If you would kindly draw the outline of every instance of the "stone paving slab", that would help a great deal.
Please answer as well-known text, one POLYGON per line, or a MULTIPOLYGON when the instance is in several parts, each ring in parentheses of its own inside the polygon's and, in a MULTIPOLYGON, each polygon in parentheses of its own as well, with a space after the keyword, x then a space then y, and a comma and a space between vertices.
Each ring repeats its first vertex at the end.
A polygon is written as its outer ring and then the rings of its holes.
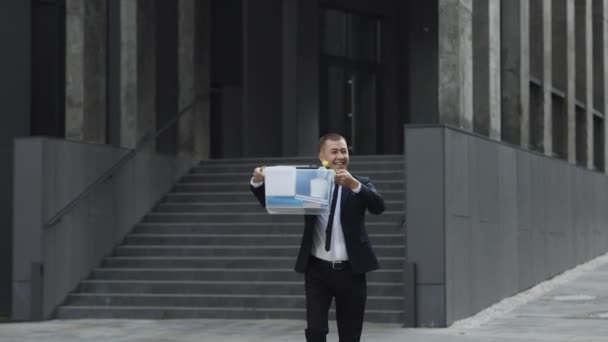
MULTIPOLYGON (((555 342, 608 342, 608 261, 595 268, 590 269, 580 276, 556 287, 533 300, 477 326, 440 329, 403 329, 399 325, 365 323, 362 341, 393 342, 555 342)), ((33 323, 0 323, 0 342, 54 342, 77 341, 104 342, 159 342, 163 341, 190 342, 196 341, 243 342, 271 341, 275 342, 294 341, 304 341, 305 321, 282 320, 111 320, 56 320, 33 323)), ((332 321, 328 341, 337 341, 336 328, 332 321)))

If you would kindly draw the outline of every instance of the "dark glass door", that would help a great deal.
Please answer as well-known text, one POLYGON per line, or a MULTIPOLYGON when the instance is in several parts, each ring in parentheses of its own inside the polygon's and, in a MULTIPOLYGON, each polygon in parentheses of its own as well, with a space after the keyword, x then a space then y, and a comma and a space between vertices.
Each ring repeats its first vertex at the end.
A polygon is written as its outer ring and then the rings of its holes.
POLYGON ((380 19, 333 9, 322 9, 321 18, 321 33, 322 51, 320 61, 320 133, 335 132, 341 134, 347 139, 351 152, 361 154, 372 154, 381 153, 378 142, 379 132, 377 123, 381 114, 379 105, 381 68, 379 51, 380 19))

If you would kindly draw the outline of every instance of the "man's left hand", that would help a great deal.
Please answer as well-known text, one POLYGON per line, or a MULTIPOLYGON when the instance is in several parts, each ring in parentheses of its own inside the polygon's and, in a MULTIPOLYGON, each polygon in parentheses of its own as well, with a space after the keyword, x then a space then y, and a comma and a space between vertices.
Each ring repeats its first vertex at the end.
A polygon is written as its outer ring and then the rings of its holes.
POLYGON ((340 170, 336 170, 335 183, 349 188, 354 191, 359 185, 359 181, 356 180, 348 171, 343 169, 338 169, 340 170))

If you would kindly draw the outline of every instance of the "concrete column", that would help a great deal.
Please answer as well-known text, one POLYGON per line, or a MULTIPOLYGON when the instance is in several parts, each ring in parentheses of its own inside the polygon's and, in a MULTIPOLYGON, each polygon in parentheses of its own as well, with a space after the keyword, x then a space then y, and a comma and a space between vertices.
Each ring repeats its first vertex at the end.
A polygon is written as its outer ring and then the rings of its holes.
POLYGON ((300 22, 298 19, 298 0, 283 0, 282 7, 282 57, 283 61, 282 68, 282 146, 282 156, 298 155, 298 137, 301 132, 295 131, 294 133, 293 127, 297 125, 298 107, 297 71, 298 59, 298 25, 300 22))
POLYGON ((106 34, 106 2, 102 0, 66 0, 66 121, 65 125, 66 139, 80 141, 96 143, 106 143, 106 58, 105 54, 106 34))
POLYGON ((473 5, 473 79, 474 131, 500 141, 500 24, 500 0, 474 0, 473 5))
POLYGON ((137 1, 121 1, 120 6, 120 33, 121 51, 120 62, 121 66, 120 79, 120 86, 121 90, 120 95, 121 129, 121 146, 134 148, 138 140, 137 117, 138 110, 137 71, 137 1))
POLYGON ((489 0, 488 6, 489 14, 489 110, 490 124, 489 137, 496 140, 501 140, 501 22, 500 20, 501 0, 489 0))
MULTIPOLYGON (((195 70, 194 66, 195 50, 195 18, 196 16, 194 0, 178 0, 178 106, 180 112, 193 103, 196 97, 195 88, 195 70)), ((185 113, 179 121, 178 148, 179 153, 183 155, 192 154, 194 151, 194 135, 195 135, 193 122, 194 118, 194 109, 193 107, 185 113)))
POLYGON ((608 77, 606 74, 608 70, 608 0, 602 0, 602 6, 601 15, 603 20, 601 20, 601 29, 603 36, 601 50, 602 48, 602 61, 604 73, 603 88, 604 104, 603 102, 604 112, 604 122, 603 120, 604 128, 604 172, 608 173, 608 77))
POLYGON ((567 135, 568 145, 567 149, 568 161, 572 164, 576 164, 576 68, 575 31, 575 9, 574 0, 566 0, 567 39, 567 74, 566 91, 567 123, 567 135))
MULTIPOLYGON (((31 30, 32 5, 30 1, 11 0, 0 2, 0 40, 6 48, 0 56, 0 103, 2 103, 2 123, 0 127, 0 158, 3 162, 0 168, 0 204, 0 239, 0 274, 0 316, 9 317, 16 320, 27 318, 19 315, 18 303, 12 304, 13 292, 13 286, 17 292, 20 286, 25 285, 24 289, 29 290, 27 283, 19 282, 20 279, 13 276, 13 251, 13 238, 16 234, 13 230, 14 223, 13 210, 14 205, 13 200, 15 195, 13 189, 15 183, 19 175, 14 174, 14 159, 19 157, 14 155, 14 138, 30 136, 31 124, 30 116, 31 110, 31 61, 32 49, 31 39, 32 35, 31 30)), ((15 292, 15 300, 19 299, 23 293, 15 292)), ((36 212, 34 207, 30 207, 32 215, 36 212)), ((27 199, 33 205, 32 198, 27 199)))
POLYGON ((594 112, 600 113, 600 117, 596 116, 593 124, 594 134, 600 134, 594 137, 594 167, 605 172, 605 160, 604 156, 605 152, 605 131, 604 127, 606 118, 606 107, 604 106, 605 98, 604 96, 606 75, 605 77, 604 53, 604 33, 603 28, 605 24, 603 12, 605 7, 604 0, 593 0, 592 13, 593 21, 592 25, 593 29, 593 90, 594 112))
POLYGON ((553 156, 553 126, 552 119, 553 115, 552 110, 552 91, 553 87, 552 76, 552 10, 551 5, 553 0, 543 0, 542 6, 543 38, 543 78, 542 82, 543 86, 543 129, 542 133, 543 149, 546 156, 553 156))
MULTIPOLYGON (((282 100, 278 96, 282 90, 282 52, 281 48, 282 34, 282 15, 281 0, 243 1, 243 29, 244 47, 243 54, 244 58, 243 79, 243 114, 241 122, 243 133, 242 149, 244 157, 263 156, 280 156, 282 152, 282 142, 280 141, 282 100)), ((318 54, 316 47, 313 53, 318 54)), ((298 126, 294 126, 291 131, 292 132, 298 126)))
POLYGON ((529 0, 511 0, 501 2, 501 94, 502 106, 501 129, 502 140, 528 148, 529 144, 529 0))
POLYGON ((120 62, 121 66, 120 79, 121 147, 134 148, 141 139, 147 134, 153 133, 156 128, 155 113, 156 85, 155 70, 156 63, 155 52, 155 7, 153 1, 137 0, 123 0, 120 4, 120 29, 121 51, 120 62))
POLYGON ((194 121, 193 120, 194 132, 194 152, 197 159, 206 159, 210 157, 211 126, 210 115, 210 41, 211 19, 210 15, 211 9, 211 5, 210 0, 195 0, 195 47, 194 70, 195 78, 194 82, 195 90, 198 100, 195 106, 194 121))
POLYGON ((568 114, 570 109, 574 113, 574 103, 568 102, 568 91, 570 84, 574 84, 573 73, 569 74, 570 67, 574 65, 574 60, 568 57, 571 55, 568 47, 569 41, 569 34, 573 34, 573 30, 569 31, 569 25, 573 24, 568 22, 568 2, 571 0, 554 0, 552 4, 552 75, 553 87, 560 93, 554 98, 559 99, 552 104, 558 108, 553 108, 553 154, 567 160, 569 155, 568 150, 568 141, 569 137, 568 128, 568 114))
POLYGON ((472 55, 472 0, 444 0, 439 2, 439 57, 439 92, 438 97, 440 122, 473 131, 473 78, 472 55))
POLYGON ((594 155, 593 112, 593 88, 594 84, 593 79, 593 34, 592 25, 593 21, 592 8, 592 0, 585 0, 585 51, 586 49, 585 70, 586 77, 585 90, 586 128, 587 136, 586 142, 587 148, 587 167, 592 169, 594 164, 594 155))

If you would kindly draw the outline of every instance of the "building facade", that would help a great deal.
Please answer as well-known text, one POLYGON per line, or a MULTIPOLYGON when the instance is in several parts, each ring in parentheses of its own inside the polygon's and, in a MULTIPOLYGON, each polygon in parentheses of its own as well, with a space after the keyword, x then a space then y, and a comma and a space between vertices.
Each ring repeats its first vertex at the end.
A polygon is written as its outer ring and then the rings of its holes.
POLYGON ((0 94, 4 114, 0 128, 1 187, 0 234, 0 316, 9 316, 11 301, 12 182, 13 138, 42 135, 81 142, 131 148, 172 121, 184 108, 189 111, 158 140, 156 151, 173 154, 192 153, 199 159, 215 158, 301 156, 314 156, 318 137, 329 131, 345 135, 354 154, 403 154, 404 124, 446 124, 602 172, 606 171, 606 131, 608 44, 608 0, 255 0, 169 0, 11 0, 0 3, 0 42, 5 48, 0 60, 0 94))

